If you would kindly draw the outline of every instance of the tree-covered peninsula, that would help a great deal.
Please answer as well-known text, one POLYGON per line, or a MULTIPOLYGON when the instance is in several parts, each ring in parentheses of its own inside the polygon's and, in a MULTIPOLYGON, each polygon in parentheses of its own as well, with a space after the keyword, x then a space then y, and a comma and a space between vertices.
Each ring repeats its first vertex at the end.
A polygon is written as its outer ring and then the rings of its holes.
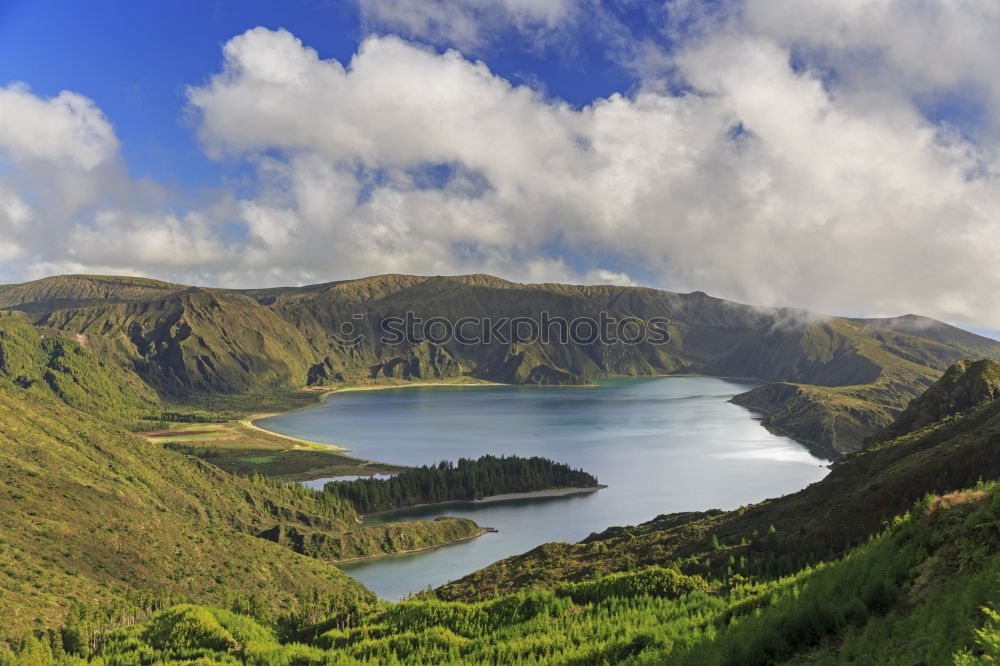
POLYGON ((461 458, 457 463, 443 461, 437 465, 410 469, 387 479, 368 478, 349 481, 336 481, 327 483, 323 491, 351 503, 359 513, 373 513, 403 508, 416 505, 458 501, 470 501, 498 495, 568 488, 595 488, 599 486, 597 478, 587 472, 541 457, 494 456, 488 455, 475 460, 461 458))

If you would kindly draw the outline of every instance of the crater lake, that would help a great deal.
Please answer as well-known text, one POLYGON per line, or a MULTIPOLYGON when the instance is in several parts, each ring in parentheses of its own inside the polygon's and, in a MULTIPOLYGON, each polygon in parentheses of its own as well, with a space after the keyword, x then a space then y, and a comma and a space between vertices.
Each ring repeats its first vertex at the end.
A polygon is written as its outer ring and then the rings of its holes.
MULTIPOLYGON (((318 407, 259 420, 255 424, 283 435, 347 447, 355 457, 413 466, 487 455, 541 456, 584 469, 608 488, 582 494, 481 503, 463 502, 412 508, 370 518, 374 521, 432 519, 442 515, 466 517, 499 532, 429 551, 346 564, 342 568, 384 599, 392 600, 452 581, 498 560, 552 541, 574 542, 612 526, 635 525, 664 513, 734 508, 799 490, 827 475, 827 462, 799 443, 766 430, 754 414, 727 401, 756 385, 736 380, 688 376, 604 379, 592 386, 536 387, 498 385, 424 386, 333 393, 318 407)), ((323 480, 309 484, 322 488, 323 480)))

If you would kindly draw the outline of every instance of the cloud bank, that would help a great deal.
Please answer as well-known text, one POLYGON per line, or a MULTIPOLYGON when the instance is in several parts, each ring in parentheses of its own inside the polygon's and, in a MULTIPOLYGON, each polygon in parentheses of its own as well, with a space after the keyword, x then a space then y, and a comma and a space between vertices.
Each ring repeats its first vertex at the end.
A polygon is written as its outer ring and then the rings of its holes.
POLYGON ((458 51, 466 41, 482 43, 483 16, 535 34, 576 19, 578 8, 558 0, 546 3, 494 2, 450 14, 454 25, 432 15, 444 5, 390 0, 364 1, 367 13, 411 39, 450 42, 458 48, 443 53, 390 34, 367 37, 349 63, 323 59, 288 32, 255 28, 225 43, 221 71, 185 94, 206 154, 251 170, 248 183, 208 205, 178 207, 160 187, 128 178, 111 124, 89 100, 72 92, 42 99, 20 84, 0 89, 0 277, 97 269, 227 285, 298 283, 386 272, 438 273, 491 272, 522 281, 563 280, 632 284, 638 272, 662 287, 681 291, 699 289, 724 297, 850 314, 922 314, 1000 328, 1000 269, 994 248, 1000 239, 1000 200, 995 139, 1000 77, 990 65, 1000 31, 1000 14, 979 3, 819 2, 789 16, 783 0, 752 0, 712 15, 697 15, 688 39, 654 55, 677 86, 670 92, 653 76, 630 95, 613 95, 578 109, 506 80, 458 51), (980 113, 962 126, 942 122, 927 109, 956 93, 982 101, 980 113), (925 48, 934 28, 939 50, 925 48))

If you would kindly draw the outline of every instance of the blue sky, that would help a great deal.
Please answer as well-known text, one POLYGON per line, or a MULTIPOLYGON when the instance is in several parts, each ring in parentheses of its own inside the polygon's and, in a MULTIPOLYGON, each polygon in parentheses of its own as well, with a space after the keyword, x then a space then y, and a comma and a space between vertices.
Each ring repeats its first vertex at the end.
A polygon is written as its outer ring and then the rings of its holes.
POLYGON ((878 316, 917 312, 977 327, 1000 328, 1000 262, 992 249, 1000 239, 999 73, 1000 14, 990 2, 794 2, 790 0, 666 0, 373 0, 261 2, 41 2, 0 4, 0 283, 68 272, 132 273, 185 282, 237 286, 306 283, 385 272, 434 273, 489 272, 516 280, 640 284, 680 291, 698 290, 746 302, 878 316))
POLYGON ((184 87, 202 82, 221 62, 221 45, 233 36, 256 26, 284 27, 301 36, 326 57, 349 59, 361 38, 357 12, 354 6, 319 2, 207 2, 196 0, 133 2, 121 0, 96 3, 44 0, 20 1, 5 2, 0 9, 0 82, 25 81, 36 94, 50 96, 69 89, 92 98, 114 124, 131 172, 137 177, 150 177, 191 190, 222 185, 221 169, 202 154, 185 114, 184 87))
MULTIPOLYGON (((348 1, 290 0, 286 2, 177 0, 78 2, 50 0, 8 0, 0 5, 0 82, 25 81, 36 94, 50 96, 69 89, 93 99, 114 125, 132 176, 157 180, 190 191, 223 186, 227 165, 208 159, 200 149, 186 113, 185 87, 201 83, 220 66, 222 45, 232 37, 257 26, 289 30, 323 57, 348 62, 365 35, 358 7, 348 1)), ((555 47, 541 53, 495 45, 473 50, 470 56, 488 58, 492 70, 511 80, 543 84, 548 93, 577 106, 636 85, 635 76, 605 57, 600 45, 586 39, 569 58, 555 47)))

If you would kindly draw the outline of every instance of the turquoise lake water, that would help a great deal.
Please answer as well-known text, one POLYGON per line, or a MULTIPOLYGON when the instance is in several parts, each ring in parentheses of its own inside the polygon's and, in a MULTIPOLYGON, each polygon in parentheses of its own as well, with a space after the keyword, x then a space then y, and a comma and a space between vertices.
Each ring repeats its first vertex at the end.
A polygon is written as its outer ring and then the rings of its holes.
POLYGON ((419 508, 393 514, 392 520, 428 519, 443 515, 467 517, 500 532, 432 551, 350 564, 343 568, 384 599, 396 600, 430 586, 435 587, 508 556, 521 553, 549 541, 576 541, 610 526, 636 524, 668 512, 732 508, 796 491, 826 476, 828 463, 792 440, 768 432, 751 412, 726 401, 754 386, 745 382, 703 377, 664 377, 603 380, 591 387, 440 386, 334 393, 322 406, 257 421, 260 426, 286 435, 348 447, 358 457, 407 465, 419 465, 487 454, 547 457, 590 472, 609 488, 583 495, 479 504, 463 503, 419 508))

